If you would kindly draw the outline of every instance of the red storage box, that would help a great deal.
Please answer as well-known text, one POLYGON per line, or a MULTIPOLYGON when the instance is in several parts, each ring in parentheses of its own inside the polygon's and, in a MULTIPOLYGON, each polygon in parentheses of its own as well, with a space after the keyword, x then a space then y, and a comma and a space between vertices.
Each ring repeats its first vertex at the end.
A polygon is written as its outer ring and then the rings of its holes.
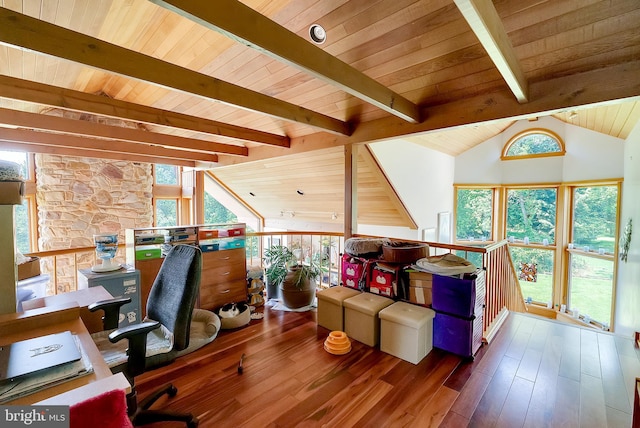
POLYGON ((374 294, 378 294, 389 297, 394 297, 396 293, 393 288, 397 286, 397 280, 398 268, 396 267, 389 266, 385 264, 376 263, 373 267, 371 273, 368 284, 369 291, 374 294))
POLYGON ((229 237, 242 236, 246 233, 244 228, 230 228, 228 229, 221 229, 219 232, 219 236, 222 237, 229 237))

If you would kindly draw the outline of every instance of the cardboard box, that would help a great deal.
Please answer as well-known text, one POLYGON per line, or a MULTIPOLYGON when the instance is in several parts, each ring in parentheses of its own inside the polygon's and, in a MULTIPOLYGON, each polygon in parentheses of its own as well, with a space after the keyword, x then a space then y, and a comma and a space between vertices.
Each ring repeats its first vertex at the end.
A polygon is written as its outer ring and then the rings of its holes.
POLYGON ((410 298, 410 302, 424 306, 431 306, 432 302, 432 290, 430 284, 425 287, 409 286, 410 298))
POLYGON ((18 269, 18 281, 22 280, 40 275, 41 274, 40 265, 40 259, 37 257, 32 257, 32 260, 22 264, 17 265, 18 269))
POLYGON ((0 205, 21 205, 23 202, 23 198, 25 190, 25 183, 21 181, 4 181, 0 183, 0 205))

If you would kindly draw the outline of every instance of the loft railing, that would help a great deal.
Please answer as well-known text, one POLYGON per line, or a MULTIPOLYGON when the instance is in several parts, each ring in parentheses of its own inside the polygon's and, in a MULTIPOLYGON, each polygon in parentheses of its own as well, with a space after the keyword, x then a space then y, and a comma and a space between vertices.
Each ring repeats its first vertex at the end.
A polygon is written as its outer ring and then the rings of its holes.
MULTIPOLYGON (((482 247, 426 242, 429 246, 431 256, 451 252, 471 261, 477 266, 481 266, 486 272, 486 297, 484 317, 484 337, 488 342, 492 339, 509 311, 527 312, 517 277, 508 248, 508 244, 505 240, 482 247)), ((292 249, 301 262, 308 261, 317 254, 327 255, 326 273, 321 280, 319 286, 323 288, 341 284, 341 256, 344 250, 344 237, 341 233, 330 234, 319 232, 259 232, 246 234, 247 266, 262 266, 262 255, 265 249, 273 245, 285 245, 292 249)), ((46 294, 52 295, 77 290, 77 270, 87 268, 97 263, 94 246, 64 250, 48 251, 31 253, 26 255, 40 257, 43 272, 51 275, 46 294)), ((124 264, 124 244, 120 244, 115 261, 124 264)))

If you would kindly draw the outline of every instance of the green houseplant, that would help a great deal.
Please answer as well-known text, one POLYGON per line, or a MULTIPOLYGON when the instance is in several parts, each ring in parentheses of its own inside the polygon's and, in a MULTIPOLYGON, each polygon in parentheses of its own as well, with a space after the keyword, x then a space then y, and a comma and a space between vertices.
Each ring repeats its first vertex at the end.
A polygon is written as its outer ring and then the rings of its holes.
POLYGON ((285 246, 273 246, 265 250, 263 258, 266 266, 265 273, 268 286, 267 296, 271 296, 279 289, 284 305, 290 308, 298 308, 310 305, 313 301, 315 295, 316 281, 322 274, 322 267, 313 259, 308 263, 300 263, 292 250, 285 246))

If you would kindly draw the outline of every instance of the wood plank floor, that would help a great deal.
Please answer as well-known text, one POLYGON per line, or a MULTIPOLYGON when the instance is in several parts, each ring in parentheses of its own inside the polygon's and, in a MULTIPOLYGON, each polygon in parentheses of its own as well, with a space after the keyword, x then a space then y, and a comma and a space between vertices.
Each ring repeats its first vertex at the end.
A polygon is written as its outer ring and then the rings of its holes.
MULTIPOLYGON (((233 331, 223 331, 213 343, 162 368, 145 373, 136 379, 139 396, 143 396, 162 384, 171 380, 178 388, 178 395, 172 399, 164 398, 153 407, 195 413, 203 427, 501 427, 630 427, 635 377, 640 375, 640 355, 630 339, 522 314, 511 314, 491 344, 482 347, 472 362, 435 349, 416 366, 354 341, 352 351, 344 356, 332 356, 321 347, 329 331, 316 325, 315 312, 294 313, 264 308, 265 319, 253 321, 248 327, 233 331), (238 375, 237 366, 242 353, 246 355, 243 375, 238 375)), ((173 427, 181 424, 163 423, 154 426, 173 427)))

